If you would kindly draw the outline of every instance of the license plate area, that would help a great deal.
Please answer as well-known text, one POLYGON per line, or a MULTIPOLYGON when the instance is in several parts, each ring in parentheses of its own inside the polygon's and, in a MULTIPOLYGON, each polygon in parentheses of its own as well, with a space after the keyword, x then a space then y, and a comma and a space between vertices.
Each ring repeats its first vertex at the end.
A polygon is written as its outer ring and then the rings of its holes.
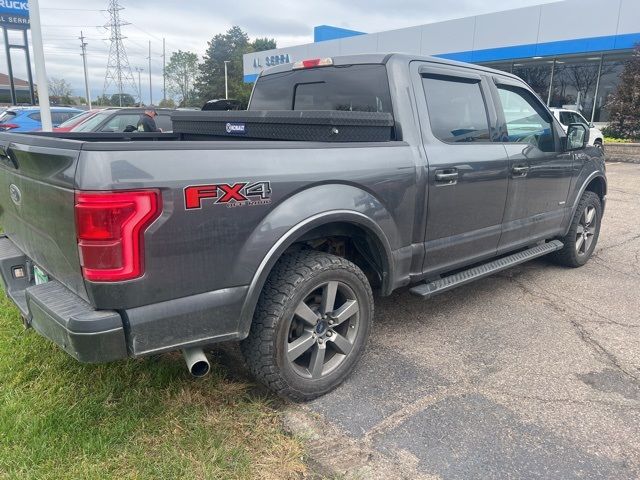
POLYGON ((34 273, 34 277, 35 285, 40 285, 49 282, 49 278, 47 274, 41 269, 36 265, 34 265, 33 269, 34 273))

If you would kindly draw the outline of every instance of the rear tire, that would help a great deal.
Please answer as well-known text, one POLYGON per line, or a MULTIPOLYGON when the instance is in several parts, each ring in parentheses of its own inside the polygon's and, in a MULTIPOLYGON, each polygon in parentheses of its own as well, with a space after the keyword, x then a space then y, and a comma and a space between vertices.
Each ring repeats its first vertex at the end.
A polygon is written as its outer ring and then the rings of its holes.
POLYGON ((555 258, 556 262, 562 265, 573 268, 581 267, 587 263, 593 253, 598 241, 599 237, 602 215, 602 207, 600 199, 597 194, 587 191, 583 195, 579 203, 568 233, 565 237, 561 239, 564 244, 564 248, 555 254, 555 258))
POLYGON ((251 371, 256 378, 277 394, 296 401, 307 401, 328 393, 342 383, 351 372, 362 355, 372 326, 374 308, 372 291, 366 276, 355 264, 343 258, 320 252, 304 250, 285 255, 273 269, 260 296, 249 335, 241 344, 242 352, 251 371))

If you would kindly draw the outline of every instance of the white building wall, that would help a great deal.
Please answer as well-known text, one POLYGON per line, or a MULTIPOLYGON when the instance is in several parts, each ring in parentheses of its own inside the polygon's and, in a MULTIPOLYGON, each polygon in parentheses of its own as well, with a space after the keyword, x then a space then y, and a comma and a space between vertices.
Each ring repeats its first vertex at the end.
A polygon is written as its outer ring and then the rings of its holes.
POLYGON ((536 44, 597 37, 610 37, 626 34, 640 34, 640 0, 565 0, 554 3, 441 22, 305 45, 249 54, 244 56, 244 76, 256 75, 266 66, 264 60, 267 56, 286 53, 292 62, 303 59, 362 53, 376 53, 401 52, 426 55, 433 55, 484 50, 505 47, 536 44), (254 59, 259 59, 262 67, 254 67, 254 59))

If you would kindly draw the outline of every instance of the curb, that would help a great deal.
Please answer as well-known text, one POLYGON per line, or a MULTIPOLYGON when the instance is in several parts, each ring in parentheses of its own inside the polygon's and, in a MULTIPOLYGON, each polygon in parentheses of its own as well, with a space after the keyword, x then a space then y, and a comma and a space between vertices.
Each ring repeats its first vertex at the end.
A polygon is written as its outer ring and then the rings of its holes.
POLYGON ((616 155, 606 155, 606 162, 611 163, 621 163, 636 164, 640 164, 640 157, 614 156, 616 155))

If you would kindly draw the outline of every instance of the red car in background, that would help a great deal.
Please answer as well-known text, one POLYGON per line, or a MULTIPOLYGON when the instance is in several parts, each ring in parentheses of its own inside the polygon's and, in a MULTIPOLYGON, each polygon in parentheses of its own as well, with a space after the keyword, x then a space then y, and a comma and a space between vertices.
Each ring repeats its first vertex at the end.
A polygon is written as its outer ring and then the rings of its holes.
POLYGON ((52 129, 55 132, 68 132, 77 126, 93 117, 102 111, 101 109, 93 109, 79 114, 73 117, 61 124, 57 127, 52 129))

